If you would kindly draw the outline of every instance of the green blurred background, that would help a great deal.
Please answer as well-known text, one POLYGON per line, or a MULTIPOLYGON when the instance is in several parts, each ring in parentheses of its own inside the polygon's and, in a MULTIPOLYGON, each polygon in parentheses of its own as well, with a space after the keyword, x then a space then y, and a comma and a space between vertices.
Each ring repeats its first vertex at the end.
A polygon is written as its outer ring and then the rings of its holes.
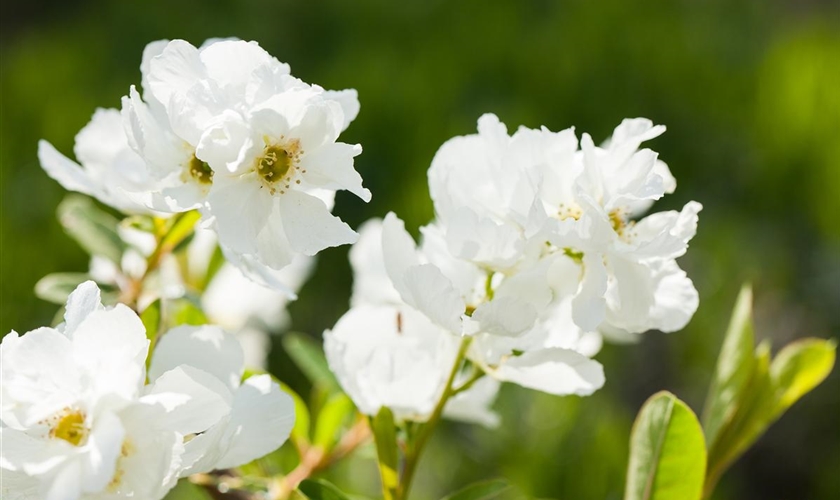
MULTIPOLYGON (((395 209, 413 230, 433 216, 424 174, 437 147, 450 136, 473 132, 479 114, 494 111, 512 130, 520 124, 557 130, 573 125, 601 140, 625 117, 645 116, 668 126, 668 133, 650 144, 669 165, 680 183, 677 192, 657 204, 657 209, 673 209, 694 198, 704 204, 699 231, 682 263, 700 291, 701 307, 686 330, 668 336, 652 331, 636 346, 607 346, 598 358, 606 367, 607 386, 590 398, 558 398, 506 386, 497 405, 504 423, 498 432, 449 424, 437 436, 421 466, 415 498, 428 500, 470 480, 505 475, 529 496, 570 499, 621 499, 631 422, 643 401, 656 390, 669 389, 700 411, 734 297, 743 280, 755 283, 758 337, 771 338, 775 347, 802 336, 838 337, 840 321, 840 3, 825 1, 477 1, 200 1, 10 0, 2 5, 2 109, 0 143, 2 170, 2 247, 0 332, 24 331, 50 322, 56 307, 33 297, 33 284, 47 272, 87 270, 87 257, 62 231, 53 214, 65 192, 37 166, 36 141, 45 137, 66 153, 72 151, 73 138, 97 107, 116 107, 131 83, 139 83, 139 57, 147 41, 181 37, 197 45, 210 36, 253 39, 291 66, 295 75, 326 88, 358 88, 363 111, 342 138, 365 146, 356 164, 375 197, 367 206, 351 195, 338 194, 336 213, 353 225, 395 209)), ((840 369, 785 415, 723 479, 716 499, 835 499, 840 497, 840 369)), ((291 309, 295 329, 318 335, 346 310, 351 281, 346 248, 324 251, 317 271, 291 309)), ((363 458, 333 473, 333 479, 356 492, 376 491, 374 462, 363 458)), ((307 384, 276 343, 271 362, 272 371, 303 392, 307 384)))

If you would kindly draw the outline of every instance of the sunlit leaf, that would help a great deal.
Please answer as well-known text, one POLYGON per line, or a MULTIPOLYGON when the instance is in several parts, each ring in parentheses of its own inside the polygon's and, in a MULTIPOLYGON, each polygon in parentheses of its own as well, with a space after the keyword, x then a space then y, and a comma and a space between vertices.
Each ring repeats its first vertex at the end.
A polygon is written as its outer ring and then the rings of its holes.
POLYGON ((161 324, 161 300, 157 299, 144 309, 140 316, 140 318, 146 330, 146 336, 152 343, 156 340, 161 324))
POLYGON ((166 302, 167 326, 170 328, 184 324, 197 326, 209 323, 208 319, 199 305, 188 297, 185 297, 166 302))
POLYGON ((443 498, 442 500, 491 500, 497 498, 501 494, 511 490, 511 487, 508 481, 504 479, 492 479, 471 484, 443 498))
POLYGON ((119 264, 126 245, 120 237, 117 231, 119 221, 113 216, 100 209, 92 199, 83 196, 71 194, 64 198, 57 208, 58 219, 65 231, 86 251, 91 255, 101 256, 119 264))
POLYGON ((83 273, 54 273, 45 276, 38 281, 35 286, 35 293, 38 298, 50 302, 63 305, 72 291, 81 283, 90 279, 90 275, 83 273))
POLYGON ((320 446, 326 450, 330 450, 334 444, 341 429, 344 423, 354 412, 354 406, 349 397, 342 393, 334 393, 321 409, 318 414, 313 440, 314 444, 320 446))
POLYGON ((299 448, 308 445, 310 440, 310 412, 304 400, 293 390, 287 385, 275 379, 279 384, 283 390, 291 396, 294 402, 295 410, 295 422, 291 434, 291 438, 299 448))
POLYGON ((701 497, 706 469, 706 451, 702 429, 695 415, 690 408, 672 394, 663 391, 654 395, 644 404, 634 424, 630 444, 630 458, 628 467, 625 500, 696 500, 701 497))
POLYGON ((395 496, 399 485, 398 464, 398 454, 396 438, 396 431, 393 414, 387 407, 382 407, 371 422, 371 429, 373 433, 378 457, 380 472, 385 500, 392 500, 395 496))
POLYGON ((773 360, 770 367, 770 375, 776 385, 777 406, 776 411, 781 414, 799 399, 820 384, 829 374, 833 368, 835 361, 836 341, 809 338, 793 342, 781 350, 773 360))
POLYGON ((311 500, 349 500, 349 497, 338 489, 337 487, 326 481, 318 479, 306 479, 298 485, 298 490, 311 500))
POLYGON ((738 402, 748 383, 754 368, 754 352, 755 344, 752 317, 752 292, 750 286, 744 286, 738 297, 723 344, 703 413, 703 424, 707 446, 711 448, 723 426, 732 419, 737 409, 738 402))
POLYGON ((182 214, 175 219, 162 240, 160 246, 170 251, 174 249, 188 238, 192 236, 194 227, 200 218, 200 213, 194 210, 182 214))

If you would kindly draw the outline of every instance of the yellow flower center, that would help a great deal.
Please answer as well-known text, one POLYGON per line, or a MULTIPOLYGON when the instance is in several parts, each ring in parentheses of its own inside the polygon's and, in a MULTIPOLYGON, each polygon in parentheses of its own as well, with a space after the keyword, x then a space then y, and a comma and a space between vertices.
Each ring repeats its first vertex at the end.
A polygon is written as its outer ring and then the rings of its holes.
POLYGON ((62 439, 75 446, 80 446, 86 438, 88 434, 88 430, 85 426, 85 415, 78 411, 70 412, 69 411, 60 417, 56 425, 51 429, 51 436, 55 438, 62 439))
POLYGON ((193 155, 187 166, 187 170, 191 178, 200 184, 204 184, 207 185, 212 184, 212 180, 214 172, 213 171, 206 162, 202 161, 193 155))
MULTIPOLYGON (((282 194, 290 188, 292 180, 300 169, 298 162, 300 156, 303 152, 297 139, 283 144, 275 144, 267 145, 262 154, 256 161, 254 169, 264 185, 274 194, 278 191, 282 194)), ((297 179, 295 183, 299 184, 301 180, 297 179)))

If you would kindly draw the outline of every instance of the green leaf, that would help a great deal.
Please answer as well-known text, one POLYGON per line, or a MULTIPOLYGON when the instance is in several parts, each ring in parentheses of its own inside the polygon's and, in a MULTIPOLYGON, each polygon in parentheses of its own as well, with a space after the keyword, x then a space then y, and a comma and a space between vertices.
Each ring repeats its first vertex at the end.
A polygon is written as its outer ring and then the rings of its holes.
POLYGON ((755 349, 753 370, 741 397, 737 403, 736 411, 725 427, 722 427, 718 437, 708 450, 708 466, 704 498, 708 498, 725 470, 753 443, 769 423, 769 414, 772 410, 773 392, 772 382, 769 376, 770 350, 768 342, 763 342, 755 349))
POLYGON ((78 195, 68 195, 59 205, 57 211, 59 221, 68 235, 72 237, 82 248, 90 254, 104 257, 119 264, 126 245, 120 237, 117 231, 119 222, 116 218, 100 209, 90 198, 78 195))
POLYGON ((326 481, 318 479, 304 479, 298 487, 298 490, 308 497, 311 500, 349 500, 349 497, 338 489, 337 487, 326 481))
POLYGON ((140 314, 140 318, 146 330, 146 337, 154 344, 160 329, 161 323, 161 300, 159 298, 153 302, 140 314))
POLYGON ((740 399, 751 377, 754 368, 755 360, 753 352, 755 344, 752 316, 752 292, 749 286, 745 285, 739 294, 718 360, 717 366, 703 412, 703 423, 707 446, 711 449, 721 430, 734 416, 740 399))
POLYGON ((812 390, 824 380, 832 370, 835 362, 836 341, 809 338, 793 342, 781 350, 774 359, 770 367, 770 375, 776 385, 776 413, 781 414, 803 396, 812 390))
POLYGON ((295 332, 289 332, 282 337, 282 343, 286 351, 295 363, 313 384, 323 386, 331 392, 340 392, 340 386, 328 366, 327 362, 320 344, 310 337, 304 334, 295 332))
POLYGON ((67 298, 79 284, 90 279, 90 275, 83 273, 54 273, 45 276, 38 281, 35 286, 35 295, 40 299, 57 304, 65 304, 67 298))
POLYGON ((163 500, 212 500, 212 498, 202 487, 192 484, 186 479, 181 479, 171 491, 166 496, 163 500))
POLYGON ((185 324, 198 326, 210 323, 200 306, 193 300, 187 297, 167 301, 167 315, 168 319, 167 323, 169 328, 185 324))
POLYGON ((508 481, 504 479, 492 479, 471 484, 466 487, 446 496, 441 500, 490 500, 496 498, 502 493, 512 490, 508 481))
POLYGON ((625 500, 696 500, 701 497, 706 469, 706 451, 702 429, 695 415, 690 408, 672 394, 664 391, 653 395, 641 409, 632 429, 625 500))
POLYGON ((384 500, 392 500, 396 497, 396 493, 399 485, 398 462, 398 454, 396 438, 396 431, 393 414, 387 407, 382 407, 372 420, 371 427, 374 437, 378 457, 384 500))
POLYGON ((281 389, 291 396, 294 402, 295 410, 295 422, 291 433, 291 437, 298 449, 303 445, 309 445, 310 421, 310 414, 306 404, 300 396, 286 384, 273 377, 276 382, 281 386, 281 389))
POLYGON ((335 393, 324 405, 318 414, 314 436, 314 444, 322 447, 324 450, 329 451, 335 443, 340 430, 349 416, 353 414, 355 408, 353 403, 348 396, 342 393, 335 393))
POLYGON ((201 217, 199 211, 193 210, 177 216, 160 243, 160 247, 171 251, 193 234, 193 230, 195 225, 201 217))
POLYGON ((154 234, 156 230, 154 219, 148 216, 140 215, 131 215, 122 220, 120 224, 125 227, 154 234))

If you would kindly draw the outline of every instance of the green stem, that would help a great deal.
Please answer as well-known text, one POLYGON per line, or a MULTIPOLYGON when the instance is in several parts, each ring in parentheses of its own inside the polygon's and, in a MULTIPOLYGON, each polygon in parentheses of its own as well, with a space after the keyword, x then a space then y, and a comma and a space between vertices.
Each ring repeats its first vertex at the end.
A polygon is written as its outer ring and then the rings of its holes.
POLYGON ((395 500, 407 500, 410 489, 420 456, 441 417, 446 404, 451 397, 456 394, 454 382, 464 360, 471 341, 471 337, 465 337, 462 341, 457 355, 446 383, 445 389, 432 414, 427 422, 419 428, 415 439, 407 445, 403 472, 395 500))

